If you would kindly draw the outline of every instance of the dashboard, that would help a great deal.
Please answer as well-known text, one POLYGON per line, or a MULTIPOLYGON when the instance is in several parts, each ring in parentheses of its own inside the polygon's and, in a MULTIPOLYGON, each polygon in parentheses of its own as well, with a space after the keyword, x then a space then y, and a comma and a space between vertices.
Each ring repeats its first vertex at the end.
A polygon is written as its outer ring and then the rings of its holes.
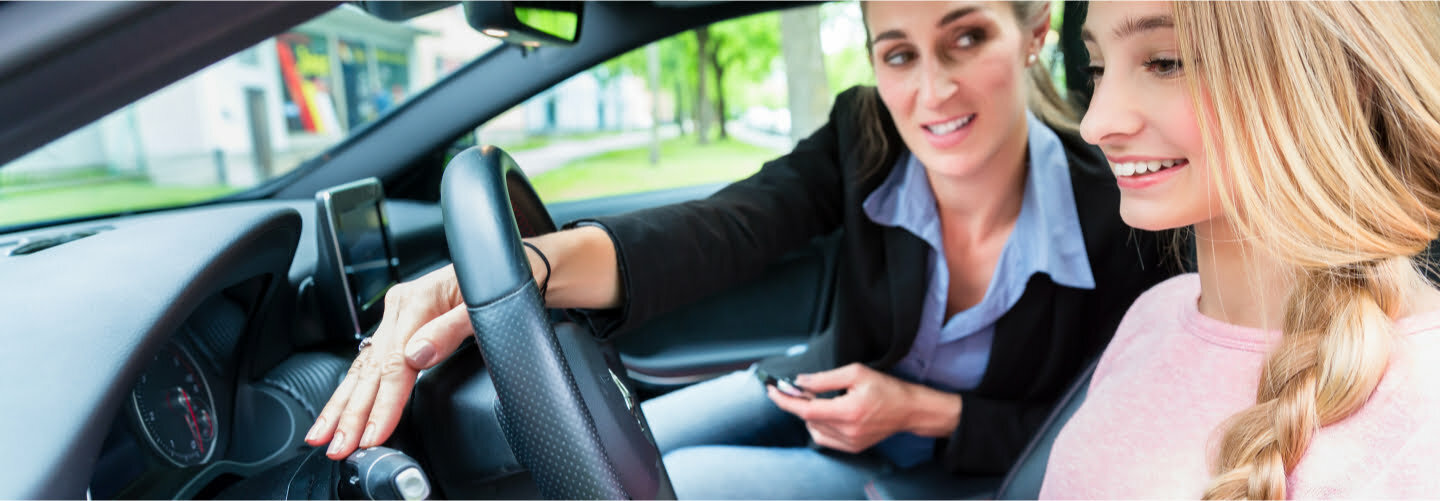
POLYGON ((208 299, 158 351, 146 361, 145 367, 121 406, 102 445, 90 488, 93 499, 111 499, 144 493, 149 485, 164 478, 170 472, 197 468, 224 458, 236 458, 255 454, 231 439, 239 432, 251 437, 259 435, 262 442, 275 442, 262 438, 275 432, 267 429, 235 430, 236 381, 233 376, 236 350, 245 322, 245 304, 221 294, 208 299))
MULTIPOLYGON (((353 332, 327 316, 317 299, 332 292, 316 286, 315 204, 306 200, 237 203, 80 223, 0 236, 0 311, 9 348, 0 351, 0 399, 16 403, 0 414, 0 445, 13 453, 0 462, 15 482, 0 484, 0 498, 214 498, 238 481, 298 457, 306 451, 303 434, 333 390, 354 352, 353 332)), ((386 200, 402 278, 409 279, 449 263, 439 206, 430 203, 386 200)))

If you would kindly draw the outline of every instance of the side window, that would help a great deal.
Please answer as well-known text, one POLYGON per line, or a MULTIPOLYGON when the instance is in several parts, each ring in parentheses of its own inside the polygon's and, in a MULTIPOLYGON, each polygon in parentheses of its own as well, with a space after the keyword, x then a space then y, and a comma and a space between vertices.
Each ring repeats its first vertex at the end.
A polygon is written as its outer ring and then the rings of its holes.
POLYGON ((789 151, 795 142, 825 123, 834 94, 856 84, 874 84, 864 45, 865 36, 857 3, 845 2, 753 15, 688 31, 612 59, 558 84, 483 125, 479 130, 479 143, 497 145, 512 155, 546 202, 576 200, 734 181, 757 172, 763 163, 789 151))
POLYGON ((501 44, 467 26, 460 5, 440 10, 403 22, 384 21, 346 4, 216 63, 5 165, 0 165, 0 228, 44 221, 189 205, 244 191, 284 175, 393 110, 467 62, 501 44))

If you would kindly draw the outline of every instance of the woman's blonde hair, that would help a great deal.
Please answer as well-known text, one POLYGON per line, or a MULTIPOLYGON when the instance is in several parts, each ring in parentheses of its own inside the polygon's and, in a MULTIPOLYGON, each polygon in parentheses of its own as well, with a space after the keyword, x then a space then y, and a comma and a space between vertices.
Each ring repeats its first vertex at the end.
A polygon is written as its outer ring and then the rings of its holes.
POLYGON ((1173 6, 1180 51, 1200 123, 1212 179, 1217 181, 1224 211, 1239 236, 1260 250, 1296 267, 1282 326, 1283 338, 1262 367, 1255 405, 1233 416, 1221 428, 1206 499, 1285 499, 1287 477, 1303 456, 1317 430, 1357 412, 1378 385, 1390 360, 1393 320, 1404 313, 1408 297, 1426 285, 1414 259, 1436 237, 1440 212, 1440 41, 1440 11, 1434 3, 1362 2, 1176 2, 1173 6))
MULTIPOLYGON (((1030 110, 1039 118, 1057 130, 1078 135, 1079 123, 1078 114, 1071 102, 1062 97, 1054 84, 1054 80, 1044 61, 1038 60, 1028 68, 1027 103, 1030 110)), ((1027 35, 1034 22, 1043 22, 1049 24, 1051 18, 1035 19, 1049 2, 1043 1, 1026 0, 1012 2, 1016 17, 1027 35)))

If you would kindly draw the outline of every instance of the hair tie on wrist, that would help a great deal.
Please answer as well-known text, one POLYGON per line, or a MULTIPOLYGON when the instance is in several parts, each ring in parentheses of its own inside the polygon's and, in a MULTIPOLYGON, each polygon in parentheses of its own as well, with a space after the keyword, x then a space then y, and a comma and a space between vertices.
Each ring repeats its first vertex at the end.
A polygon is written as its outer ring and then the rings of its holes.
POLYGON ((545 254, 535 245, 527 241, 522 240, 522 245, 534 251, 545 266, 546 272, 543 280, 539 286, 539 292, 543 303, 548 289, 548 283, 551 273, 551 265, 545 254))

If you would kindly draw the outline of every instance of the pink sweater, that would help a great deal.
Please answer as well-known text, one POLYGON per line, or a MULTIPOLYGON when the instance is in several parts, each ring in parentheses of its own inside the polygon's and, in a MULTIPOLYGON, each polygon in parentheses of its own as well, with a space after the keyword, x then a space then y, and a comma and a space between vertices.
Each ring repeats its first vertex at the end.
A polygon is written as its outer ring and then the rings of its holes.
MULTIPOLYGON (((1208 467, 1221 422, 1254 403, 1260 369, 1268 348, 1281 334, 1226 324, 1200 314, 1196 306, 1200 291, 1198 275, 1190 274, 1169 279, 1143 294, 1127 313, 1098 365, 1085 402, 1056 438, 1040 495, 1041 499, 1200 498, 1211 477, 1208 467)), ((1440 310, 1401 319, 1396 326, 1401 335, 1386 375, 1368 403, 1355 415, 1320 430, 1287 482, 1290 498, 1440 498, 1440 310)))

